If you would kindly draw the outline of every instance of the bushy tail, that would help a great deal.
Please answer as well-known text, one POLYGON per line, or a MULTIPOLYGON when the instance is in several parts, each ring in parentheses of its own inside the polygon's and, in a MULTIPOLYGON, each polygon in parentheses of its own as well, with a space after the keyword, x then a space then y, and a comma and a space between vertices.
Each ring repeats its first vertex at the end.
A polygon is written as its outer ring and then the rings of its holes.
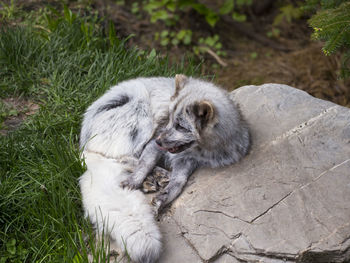
POLYGON ((153 215, 151 208, 143 194, 137 190, 124 189, 119 186, 121 181, 125 180, 127 175, 122 164, 110 159, 103 158, 95 154, 85 154, 85 160, 88 170, 80 177, 80 184, 85 211, 90 220, 96 227, 99 233, 106 233, 110 236, 111 247, 117 246, 119 250, 128 254, 133 262, 151 263, 156 261, 160 254, 162 245, 160 232, 153 215))
POLYGON ((111 232, 110 235, 113 239, 116 238, 116 242, 118 246, 125 246, 122 247, 134 262, 147 263, 155 262, 159 257, 161 250, 161 235, 159 229, 154 220, 152 212, 149 210, 149 206, 145 207, 141 207, 139 203, 138 207, 139 211, 138 212, 134 211, 132 212, 128 209, 121 213, 115 212, 110 213, 109 223, 118 223, 115 219, 120 215, 121 223, 119 227, 114 227, 111 232))

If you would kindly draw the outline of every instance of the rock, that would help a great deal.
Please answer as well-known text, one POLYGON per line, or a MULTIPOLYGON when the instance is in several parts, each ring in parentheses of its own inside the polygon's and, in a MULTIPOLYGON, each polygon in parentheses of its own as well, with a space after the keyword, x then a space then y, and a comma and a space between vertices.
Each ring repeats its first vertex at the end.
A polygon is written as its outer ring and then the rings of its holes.
POLYGON ((183 236, 179 227, 178 227, 173 219, 168 217, 169 218, 163 218, 161 223, 161 227, 163 236, 163 241, 165 245, 165 249, 162 254, 159 262, 173 263, 186 262, 201 262, 201 258, 197 255, 195 250, 189 245, 187 241, 183 236))
POLYGON ((167 220, 161 223, 161 230, 167 233, 165 240, 165 252, 160 262, 332 262, 343 262, 350 261, 350 109, 328 102, 314 98, 302 91, 284 85, 268 84, 260 86, 244 86, 231 93, 233 99, 239 103, 243 114, 250 126, 253 142, 251 152, 238 164, 218 169, 201 169, 195 173, 181 195, 173 204, 167 220))

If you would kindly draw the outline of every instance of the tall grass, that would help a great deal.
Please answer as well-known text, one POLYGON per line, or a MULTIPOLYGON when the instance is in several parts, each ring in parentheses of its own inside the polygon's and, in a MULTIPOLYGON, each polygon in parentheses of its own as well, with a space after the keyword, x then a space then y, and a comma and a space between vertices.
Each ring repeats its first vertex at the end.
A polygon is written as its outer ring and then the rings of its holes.
MULTIPOLYGON (((5 136, 0 136, 0 262, 86 262, 88 253, 93 243, 91 226, 83 217, 78 181, 79 176, 85 171, 79 156, 78 137, 82 115, 87 106, 100 96, 112 85, 123 80, 141 76, 172 76, 176 73, 195 74, 196 68, 190 65, 185 68, 181 65, 169 66, 167 60, 157 57, 154 51, 146 52, 131 48, 126 48, 126 41, 118 40, 111 26, 108 31, 87 18, 78 17, 65 7, 63 16, 46 17, 47 23, 39 27, 31 26, 5 27, 0 30, 0 97, 24 96, 40 105, 40 110, 34 115, 29 117, 19 128, 5 136), (86 240, 85 236, 89 236, 90 246, 86 240)), ((102 261, 106 256, 103 251, 93 251, 102 261)))

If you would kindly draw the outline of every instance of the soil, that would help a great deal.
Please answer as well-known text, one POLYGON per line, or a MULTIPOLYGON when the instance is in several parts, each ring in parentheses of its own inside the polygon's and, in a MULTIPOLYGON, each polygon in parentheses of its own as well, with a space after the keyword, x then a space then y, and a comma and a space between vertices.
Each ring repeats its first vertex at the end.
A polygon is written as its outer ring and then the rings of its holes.
POLYGON ((18 128, 23 121, 29 116, 35 114, 39 109, 39 105, 30 100, 19 97, 8 97, 10 98, 0 99, 0 103, 4 104, 6 109, 8 109, 10 113, 8 115, 2 123, 0 121, 0 135, 6 135, 10 131, 18 128))

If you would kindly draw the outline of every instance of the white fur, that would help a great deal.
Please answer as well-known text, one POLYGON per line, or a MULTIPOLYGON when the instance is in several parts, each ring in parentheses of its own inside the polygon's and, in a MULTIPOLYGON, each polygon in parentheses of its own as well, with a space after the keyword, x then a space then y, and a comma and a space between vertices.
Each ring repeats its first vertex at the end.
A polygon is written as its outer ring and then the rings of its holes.
MULTIPOLYGON (((80 184, 85 212, 100 234, 105 233, 109 235, 113 243, 122 251, 125 247, 132 260, 139 263, 151 263, 156 261, 161 251, 161 235, 154 219, 152 211, 141 191, 120 188, 121 183, 133 177, 127 171, 127 165, 121 160, 128 158, 141 159, 141 172, 149 164, 154 167, 153 158, 161 150, 157 147, 156 153, 144 149, 153 148, 156 130, 160 131, 166 118, 173 118, 176 114, 175 110, 184 112, 185 107, 201 101, 210 100, 215 109, 216 125, 202 132, 198 139, 193 139, 189 133, 175 138, 175 142, 185 142, 189 138, 195 142, 191 147, 178 154, 164 153, 166 163, 170 163, 169 168, 174 168, 172 172, 172 180, 177 183, 168 183, 169 196, 162 201, 165 205, 173 200, 181 191, 189 176, 197 166, 217 167, 234 163, 246 154, 249 148, 249 132, 234 103, 229 99, 228 94, 211 83, 191 78, 187 78, 186 85, 172 101, 171 97, 175 91, 175 78, 140 78, 123 82, 112 88, 88 108, 85 114, 81 132, 80 142, 87 166, 87 170, 80 179, 80 184), (182 181, 178 184, 179 177, 182 181)), ((168 126, 165 130, 174 130, 173 121, 169 121, 168 126)))
POLYGON ((151 260, 158 257, 161 250, 161 235, 152 213, 151 208, 147 203, 144 195, 139 191, 123 189, 119 186, 121 181, 126 179, 125 172, 125 167, 121 163, 94 153, 88 152, 84 152, 85 161, 87 165, 88 169, 80 178, 80 183, 86 215, 96 227, 99 234, 108 233, 111 238, 111 247, 117 247, 125 253, 125 249, 133 261, 138 262, 154 262, 151 260))
POLYGON ((119 184, 127 178, 126 166, 119 161, 126 157, 139 157, 145 145, 153 136, 155 122, 167 115, 170 96, 174 87, 173 80, 167 78, 145 79, 141 78, 120 83, 112 88, 88 108, 85 114, 81 132, 81 146, 84 150, 83 154, 88 170, 81 176, 80 181, 83 203, 86 215, 95 226, 100 234, 107 233, 111 239, 111 246, 128 253, 134 262, 145 263, 155 262, 161 251, 161 235, 154 218, 154 214, 144 195, 138 190, 122 189, 119 184), (121 107, 96 114, 100 108, 124 94, 132 100, 125 107, 121 107), (139 131, 136 141, 130 140, 130 133, 135 127, 139 131))

